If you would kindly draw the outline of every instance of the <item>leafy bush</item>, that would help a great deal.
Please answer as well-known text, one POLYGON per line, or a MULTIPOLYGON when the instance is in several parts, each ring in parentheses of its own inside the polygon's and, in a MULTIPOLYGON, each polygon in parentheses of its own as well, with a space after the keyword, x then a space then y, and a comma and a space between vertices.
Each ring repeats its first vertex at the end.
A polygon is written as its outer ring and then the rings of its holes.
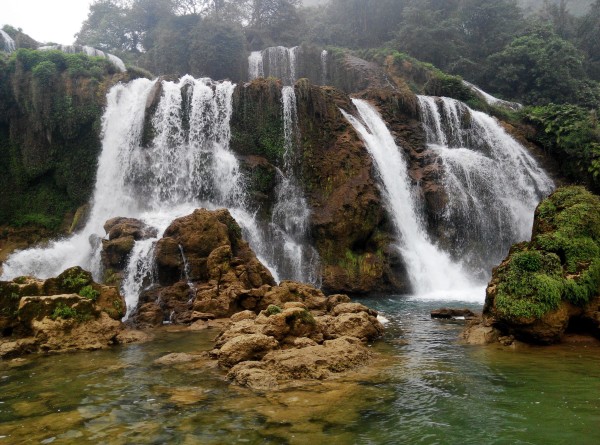
POLYGON ((266 315, 269 316, 278 314, 282 312, 282 310, 279 306, 273 305, 269 305, 265 311, 266 315))
POLYGON ((76 309, 68 306, 63 303, 59 303, 51 315, 51 319, 55 320, 59 318, 66 319, 71 319, 78 318, 79 314, 76 309))
POLYGON ((87 285, 80 289, 81 290, 77 293, 82 297, 87 298, 94 301, 97 299, 100 294, 100 292, 93 289, 92 285, 87 285))
POLYGON ((540 143, 553 157, 559 161, 562 173, 575 182, 584 182, 596 191, 600 191, 600 128, 596 111, 591 111, 575 105, 551 105, 534 107, 525 110, 525 119, 536 126, 538 131, 535 137, 536 142, 540 143))

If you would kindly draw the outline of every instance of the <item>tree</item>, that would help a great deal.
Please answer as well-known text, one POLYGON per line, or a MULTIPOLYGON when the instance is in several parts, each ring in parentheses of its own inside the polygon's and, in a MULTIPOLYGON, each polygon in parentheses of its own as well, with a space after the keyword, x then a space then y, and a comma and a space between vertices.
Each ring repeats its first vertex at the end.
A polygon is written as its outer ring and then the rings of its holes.
POLYGON ((513 40, 504 50, 491 56, 488 61, 488 75, 489 85, 505 97, 523 101, 528 104, 567 103, 584 103, 589 100, 597 100, 595 93, 586 82, 587 78, 583 69, 584 56, 573 44, 561 38, 548 25, 538 25, 526 34, 513 40))
POLYGON ((586 16, 582 18, 577 31, 577 39, 579 46, 587 56, 586 67, 587 71, 592 78, 596 80, 600 80, 600 0, 596 0, 591 7, 589 12, 586 16))

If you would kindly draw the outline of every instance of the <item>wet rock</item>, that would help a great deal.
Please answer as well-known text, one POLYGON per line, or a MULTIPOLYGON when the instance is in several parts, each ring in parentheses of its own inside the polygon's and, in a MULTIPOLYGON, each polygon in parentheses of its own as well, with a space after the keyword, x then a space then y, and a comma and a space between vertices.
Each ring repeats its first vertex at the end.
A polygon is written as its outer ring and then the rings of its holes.
POLYGON ((151 302, 142 305, 137 311, 131 320, 134 324, 140 328, 148 328, 157 327, 162 325, 164 320, 164 316, 163 311, 160 306, 155 303, 151 302))
POLYGON ((359 312, 357 313, 345 313, 334 318, 333 323, 329 332, 329 335, 335 337, 340 337, 347 336, 362 339, 373 340, 381 336, 383 332, 383 327, 376 317, 370 315, 366 312, 359 312))
POLYGON ((431 311, 431 318, 444 319, 455 319, 461 317, 465 319, 471 319, 476 317, 476 314, 469 309, 442 308, 435 310, 431 311))
POLYGON ((261 334, 245 334, 233 338, 224 344, 220 349, 218 355, 218 360, 219 366, 226 368, 230 368, 238 363, 245 361, 260 360, 270 351, 279 347, 278 341, 271 337, 261 334))
POLYGON ((158 233, 157 229, 149 226, 137 219, 119 217, 113 218, 105 222, 104 229, 108 236, 109 241, 125 237, 131 237, 136 241, 156 237, 158 233))

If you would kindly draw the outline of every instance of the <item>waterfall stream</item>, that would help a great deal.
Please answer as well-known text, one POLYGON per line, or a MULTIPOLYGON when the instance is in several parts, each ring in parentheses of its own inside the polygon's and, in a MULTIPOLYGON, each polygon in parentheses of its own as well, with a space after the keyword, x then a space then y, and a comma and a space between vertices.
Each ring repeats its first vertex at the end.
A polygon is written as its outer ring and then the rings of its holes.
POLYGON ((319 263, 317 251, 308 242, 307 238, 310 210, 294 172, 298 132, 297 104, 295 92, 293 86, 285 86, 282 90, 282 101, 284 124, 284 137, 285 143, 283 160, 284 164, 283 168, 279 173, 279 182, 276 192, 276 200, 272 214, 272 224, 274 236, 281 240, 272 244, 274 248, 273 256, 282 260, 278 265, 285 275, 295 280, 319 284, 319 263))
MULTIPOLYGON (((137 218, 158 229, 160 236, 174 219, 191 213, 195 208, 203 207, 211 209, 225 207, 229 209, 242 228, 244 235, 265 265, 278 277, 264 234, 254 217, 246 208, 247 199, 239 163, 229 148, 233 84, 185 76, 177 82, 162 81, 162 94, 151 121, 153 138, 146 146, 142 146, 144 130, 146 105, 157 82, 139 78, 126 85, 120 84, 112 88, 107 97, 107 107, 103 119, 102 146, 95 189, 89 221, 81 232, 67 239, 55 241, 45 248, 35 248, 15 253, 5 262, 2 279, 10 279, 22 275, 33 275, 43 278, 55 276, 68 267, 79 265, 94 272, 95 280, 100 280, 100 242, 96 241, 104 235, 103 224, 108 219, 117 216, 137 218)), ((122 289, 128 305, 128 314, 135 308, 140 291, 152 282, 153 246, 157 239, 137 241, 126 269, 122 289)))
POLYGON ((249 79, 252 80, 259 77, 275 77, 281 79, 284 85, 293 85, 297 79, 297 61, 300 48, 299 46, 288 48, 280 46, 266 48, 262 51, 256 51, 251 53, 248 59, 249 73, 249 79))
POLYGON ((38 50, 43 51, 55 50, 70 54, 83 53, 90 57, 99 57, 107 59, 110 62, 121 72, 127 71, 125 64, 120 58, 114 55, 89 46, 73 45, 48 45, 37 48, 38 50))
POLYGON ((436 294, 472 288, 473 284, 460 265, 452 260, 449 255, 437 248, 431 241, 427 235, 417 201, 411 186, 406 160, 396 144, 392 135, 378 112, 366 100, 352 99, 360 115, 360 120, 342 111, 346 118, 360 135, 373 159, 381 180, 381 188, 398 236, 398 247, 404 260, 414 292, 419 295, 436 294))
POLYGON ((523 146, 508 134, 495 119, 484 113, 472 110, 464 104, 454 99, 419 96, 418 98, 428 145, 436 157, 440 168, 440 181, 444 187, 448 201, 442 216, 444 225, 451 234, 450 240, 454 258, 463 258, 472 270, 479 269, 479 273, 486 278, 489 270, 502 260, 512 244, 530 239, 534 210, 538 203, 553 190, 554 184, 523 146))
POLYGON ((382 118, 372 106, 363 100, 353 99, 361 119, 342 111, 364 141, 375 163, 381 182, 381 188, 399 237, 399 247, 415 293, 426 298, 457 298, 463 300, 482 300, 483 292, 476 284, 483 284, 489 277, 489 270, 505 256, 511 244, 530 238, 533 212, 538 202, 553 189, 553 183, 522 146, 505 132, 495 119, 482 113, 471 110, 463 104, 452 99, 420 96, 419 101, 428 144, 441 166, 441 180, 448 198, 444 218, 454 234, 453 252, 445 251, 435 244, 426 232, 422 205, 408 174, 407 162, 382 118))
POLYGON ((2 37, 3 43, 2 47, 0 47, 3 51, 10 53, 15 51, 16 50, 16 46, 14 41, 11 36, 7 34, 4 30, 0 29, 0 37, 2 37))

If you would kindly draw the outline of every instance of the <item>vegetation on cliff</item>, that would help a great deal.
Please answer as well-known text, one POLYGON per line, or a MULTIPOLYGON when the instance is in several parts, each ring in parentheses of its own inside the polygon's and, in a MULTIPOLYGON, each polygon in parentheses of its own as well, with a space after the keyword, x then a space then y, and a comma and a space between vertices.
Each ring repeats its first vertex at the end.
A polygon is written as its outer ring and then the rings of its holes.
POLYGON ((582 187, 573 186, 560 189, 539 205, 536 211, 532 242, 514 245, 508 257, 495 271, 489 287, 484 312, 492 316, 497 320, 509 323, 530 323, 536 319, 541 319, 550 312, 558 309, 561 304, 566 303, 581 307, 600 294, 600 197, 592 194, 582 187))
POLYGON ((7 60, 0 59, 0 190, 2 202, 0 209, 0 224, 9 224, 15 226, 34 224, 55 230, 60 226, 66 213, 73 211, 89 199, 95 178, 96 162, 100 147, 99 132, 107 81, 115 73, 115 69, 107 60, 100 58, 91 58, 81 54, 67 54, 57 51, 44 52, 26 49, 20 49, 7 60))

